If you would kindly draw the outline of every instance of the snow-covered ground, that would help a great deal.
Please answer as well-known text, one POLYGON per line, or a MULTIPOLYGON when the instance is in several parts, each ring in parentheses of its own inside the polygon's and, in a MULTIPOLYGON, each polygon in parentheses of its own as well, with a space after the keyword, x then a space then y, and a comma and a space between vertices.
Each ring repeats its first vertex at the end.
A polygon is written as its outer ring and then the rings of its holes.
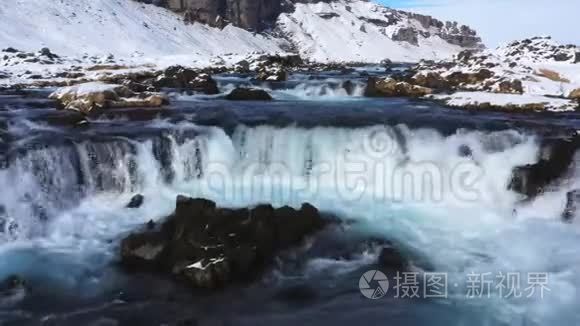
POLYGON ((439 99, 447 99, 448 104, 454 106, 470 105, 474 106, 478 103, 486 103, 509 108, 526 106, 530 108, 540 106, 535 104, 545 103, 545 110, 569 110, 578 107, 580 98, 580 48, 574 45, 560 45, 546 36, 511 42, 509 45, 476 53, 463 52, 450 61, 432 63, 428 62, 418 65, 416 72, 412 79, 419 84, 428 83, 437 87, 436 81, 453 90, 474 93, 458 93, 451 96, 443 96, 439 99))
POLYGON ((87 53, 91 55, 105 55, 112 54, 118 57, 140 57, 189 56, 191 60, 202 60, 212 56, 229 53, 246 53, 255 51, 272 52, 280 51, 279 40, 252 33, 229 25, 222 30, 199 24, 184 24, 181 17, 165 9, 128 0, 16 0, 14 1, 0 1, 0 48, 12 47, 29 51, 36 51, 43 47, 47 47, 59 54, 78 57, 87 53))
POLYGON ((550 98, 545 96, 528 94, 505 94, 485 92, 457 92, 450 95, 432 95, 428 98, 444 101, 449 106, 465 108, 465 107, 482 108, 502 108, 508 110, 527 110, 572 111, 579 105, 571 100, 558 98, 550 98))

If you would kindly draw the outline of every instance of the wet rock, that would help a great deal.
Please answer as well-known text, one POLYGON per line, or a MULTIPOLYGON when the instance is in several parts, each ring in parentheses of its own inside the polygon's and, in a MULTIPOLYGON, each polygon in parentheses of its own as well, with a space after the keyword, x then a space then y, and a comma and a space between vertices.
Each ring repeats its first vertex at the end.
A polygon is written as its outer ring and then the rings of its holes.
POLYGON ((367 82, 367 87, 365 91, 365 96, 370 97, 421 97, 432 93, 432 90, 428 88, 411 84, 406 82, 400 81, 390 78, 384 78, 370 77, 367 82))
POLYGON ((92 82, 68 87, 61 88, 52 93, 49 98, 57 101, 61 108, 80 112, 84 114, 88 114, 101 109, 116 108, 139 107, 159 107, 168 104, 168 99, 164 94, 144 92, 145 93, 135 93, 125 86, 119 85, 104 84, 97 82, 92 82))
POLYGON ((262 271, 270 265, 278 252, 300 244, 305 237, 323 228, 326 223, 316 208, 306 203, 298 210, 288 207, 275 209, 270 205, 260 205, 254 208, 237 210, 217 208, 214 202, 203 199, 195 199, 179 196, 176 201, 176 210, 161 226, 159 230, 133 234, 124 239, 121 246, 121 257, 123 265, 133 270, 155 270, 172 275, 192 287, 214 289, 236 282, 250 281, 259 276, 262 271))
POLYGON ((568 222, 572 222, 576 215, 577 214, 580 203, 580 190, 575 190, 568 192, 566 195, 566 206, 564 212, 562 213, 562 217, 563 221, 568 222))
POLYGON ((347 80, 342 83, 341 86, 346 92, 349 96, 352 96, 354 93, 356 86, 351 80, 347 80))
POLYGON ((270 101, 273 99, 268 92, 260 89, 255 89, 249 88, 239 87, 230 92, 226 97, 227 100, 238 101, 270 101))
POLYGON ((408 270, 408 263, 406 259, 402 255, 399 251, 392 247, 384 247, 381 251, 378 260, 378 265, 385 269, 396 271, 403 271, 408 270))
POLYGON ((460 157, 472 157, 473 153, 472 149, 467 145, 465 144, 461 144, 458 151, 460 157))
POLYGON ((171 88, 187 90, 198 92, 211 95, 220 93, 217 86, 217 82, 208 74, 204 73, 199 73, 194 70, 180 66, 171 66, 164 71, 157 79, 154 83, 155 88, 171 88))
POLYGON ((437 73, 432 72, 416 74, 412 79, 412 83, 424 87, 429 88, 440 91, 447 91, 451 89, 451 84, 448 80, 437 73))
POLYGON ((21 277, 16 275, 12 275, 0 283, 0 308, 4 308, 11 307, 19 303, 24 300, 28 292, 27 285, 26 281, 21 277))
POLYGON ((130 201, 127 205, 126 207, 129 208, 137 208, 141 207, 144 201, 144 196, 140 194, 136 194, 138 195, 133 196, 130 201))
POLYGON ((146 231, 148 232, 132 234, 123 240, 121 246, 121 252, 122 262, 125 267, 130 270, 146 270, 159 268, 162 261, 163 255, 168 245, 167 240, 160 232, 146 231))
POLYGON ((509 189, 525 195, 528 199, 536 196, 544 192, 550 186, 568 173, 569 168, 573 161, 576 151, 580 145, 580 136, 575 136, 571 138, 550 140, 542 144, 541 154, 537 163, 518 167, 513 170, 509 189))

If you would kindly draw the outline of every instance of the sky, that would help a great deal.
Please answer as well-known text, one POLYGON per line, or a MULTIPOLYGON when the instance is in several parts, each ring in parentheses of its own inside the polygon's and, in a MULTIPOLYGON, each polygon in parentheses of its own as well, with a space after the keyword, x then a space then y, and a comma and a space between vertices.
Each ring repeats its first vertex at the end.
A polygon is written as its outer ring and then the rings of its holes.
POLYGON ((561 43, 571 43, 580 45, 580 0, 374 0, 390 7, 431 15, 442 20, 454 20, 470 26, 476 30, 483 39, 484 43, 489 47, 495 47, 513 40, 526 38, 534 36, 542 36, 549 35, 561 43))

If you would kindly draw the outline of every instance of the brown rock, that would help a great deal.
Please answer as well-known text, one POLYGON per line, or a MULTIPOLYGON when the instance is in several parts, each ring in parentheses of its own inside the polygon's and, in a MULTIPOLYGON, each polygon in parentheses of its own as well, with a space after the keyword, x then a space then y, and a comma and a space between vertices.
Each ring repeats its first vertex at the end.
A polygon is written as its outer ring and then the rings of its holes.
POLYGON ((390 78, 384 78, 370 77, 367 83, 367 87, 365 91, 365 96, 370 97, 421 97, 432 93, 432 89, 411 84, 406 82, 400 81, 390 78))

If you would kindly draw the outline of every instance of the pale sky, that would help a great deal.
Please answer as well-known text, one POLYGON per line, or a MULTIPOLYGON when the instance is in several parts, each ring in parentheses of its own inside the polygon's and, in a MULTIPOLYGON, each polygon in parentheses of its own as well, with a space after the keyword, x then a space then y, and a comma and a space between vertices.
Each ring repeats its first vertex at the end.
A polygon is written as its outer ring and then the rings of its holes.
POLYGON ((469 25, 477 31, 487 46, 492 47, 515 40, 534 36, 550 35, 556 40, 562 43, 572 43, 580 45, 580 0, 375 0, 388 6, 430 15, 442 20, 455 20, 463 24, 469 25))

